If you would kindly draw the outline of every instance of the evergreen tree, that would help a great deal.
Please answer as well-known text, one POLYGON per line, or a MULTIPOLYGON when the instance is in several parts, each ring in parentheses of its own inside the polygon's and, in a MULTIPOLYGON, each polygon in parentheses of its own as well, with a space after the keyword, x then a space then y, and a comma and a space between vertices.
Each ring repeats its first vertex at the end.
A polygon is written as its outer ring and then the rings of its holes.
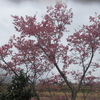
POLYGON ((32 96, 31 90, 29 86, 28 87, 28 83, 29 77, 25 75, 23 71, 21 70, 19 74, 20 75, 15 75, 12 79, 12 83, 8 86, 7 91, 1 95, 0 100, 30 100, 30 99, 32 96))

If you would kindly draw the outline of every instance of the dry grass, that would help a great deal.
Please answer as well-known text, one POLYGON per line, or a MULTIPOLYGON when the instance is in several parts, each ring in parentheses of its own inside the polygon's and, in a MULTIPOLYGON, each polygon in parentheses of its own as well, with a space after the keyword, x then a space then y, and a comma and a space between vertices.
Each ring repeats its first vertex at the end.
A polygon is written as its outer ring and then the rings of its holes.
MULTIPOLYGON (((57 89, 57 86, 50 86, 48 87, 50 88, 46 87, 43 89, 42 90, 39 94, 39 95, 41 99, 42 100, 68 100, 64 98, 66 98, 66 97, 70 98, 71 97, 71 93, 68 87, 66 86, 60 87, 62 89, 57 90, 59 87, 57 89), (55 89, 56 88, 56 91, 55 89), (48 92, 49 91, 51 92, 48 92)), ((90 86, 84 86, 79 92, 77 95, 76 100, 100 100, 100 86, 95 87, 94 86, 92 91, 90 86), (88 95, 88 91, 91 90, 91 91, 88 95), (87 95, 86 99, 83 98, 87 95), (82 91, 85 92, 83 96, 83 94, 82 91)), ((41 87, 40 85, 39 89, 41 87)), ((67 99, 70 100, 72 99, 67 99)), ((77 86, 76 87, 77 89, 77 86)))
MULTIPOLYGON (((39 94, 41 99, 41 100, 58 100, 59 97, 59 100, 66 100, 66 99, 64 99, 64 97, 61 96, 69 96, 72 95, 70 93, 63 93, 63 92, 51 92, 51 93, 48 93, 48 92, 42 92, 41 94, 39 94), (62 97, 62 98, 61 97, 62 97), (60 99, 61 98, 61 99, 60 99)), ((93 92, 89 94, 86 100, 92 100, 93 99, 93 100, 100 100, 100 94, 98 94, 97 92, 93 92)), ((83 94, 79 92, 77 95, 77 97, 76 100, 84 100, 84 98, 83 98, 83 94)), ((68 99, 68 100, 71 100, 71 99, 68 99)), ((86 94, 85 94, 86 95, 86 94)))
MULTIPOLYGON (((71 95, 70 91, 67 89, 66 90, 68 91, 64 92, 66 91, 60 92, 62 91, 56 91, 52 89, 56 87, 54 86, 52 86, 52 88, 49 93, 47 90, 49 89, 39 92, 41 93, 38 92, 39 96, 41 100, 68 100, 64 98, 67 97, 69 98, 71 95)), ((90 93, 89 94, 87 98, 85 99, 83 99, 83 95, 82 92, 79 92, 77 95, 77 96, 76 100, 100 100, 100 90, 99 89, 100 87, 99 87, 95 89, 96 90, 90 93)), ((1 94, 3 91, 4 93, 5 88, 4 87, 0 87, 1 94)), ((65 88, 67 87, 62 87, 65 88)), ((86 92, 85 95, 87 94, 86 92)), ((70 100, 72 99, 67 99, 70 100)), ((88 88, 87 89, 88 91, 88 88)))

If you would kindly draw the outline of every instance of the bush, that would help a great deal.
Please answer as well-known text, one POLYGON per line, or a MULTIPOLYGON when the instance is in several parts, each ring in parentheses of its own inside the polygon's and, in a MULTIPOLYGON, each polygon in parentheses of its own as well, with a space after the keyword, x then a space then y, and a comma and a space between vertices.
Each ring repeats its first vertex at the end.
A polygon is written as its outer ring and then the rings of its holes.
POLYGON ((12 83, 7 87, 7 91, 6 92, 1 94, 0 96, 0 100, 30 100, 30 99, 32 96, 31 88, 28 87, 28 83, 29 77, 26 76, 23 72, 24 71, 20 71, 19 75, 15 75, 12 79, 12 83))

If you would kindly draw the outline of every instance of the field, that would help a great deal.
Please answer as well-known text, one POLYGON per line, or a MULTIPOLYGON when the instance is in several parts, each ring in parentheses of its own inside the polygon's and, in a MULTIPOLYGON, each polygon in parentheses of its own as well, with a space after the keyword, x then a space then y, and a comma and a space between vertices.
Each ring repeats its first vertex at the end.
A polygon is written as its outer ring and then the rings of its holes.
MULTIPOLYGON (((64 86, 60 89, 57 91, 58 90, 54 90, 56 86, 53 86, 49 87, 49 89, 45 87, 47 89, 42 90, 44 91, 38 92, 39 96, 41 99, 42 100, 71 100, 70 97, 71 97, 71 93, 69 89, 66 89, 65 90, 66 86, 64 86), (68 99, 64 99, 67 97, 68 97, 68 99)), ((90 86, 86 87, 88 86, 85 87, 84 85, 83 89, 81 89, 77 95, 76 100, 100 100, 100 87, 99 86, 94 88, 94 87, 91 88, 90 86)))
MULTIPOLYGON (((65 94, 63 92, 51 92, 51 95, 48 92, 44 92, 40 94, 40 98, 41 98, 41 100, 66 100, 66 99, 64 99, 65 94), (52 95, 52 96, 51 96, 52 95)), ((100 100, 100 96, 94 92, 94 93, 90 93, 86 99, 83 98, 83 96, 82 96, 83 94, 79 92, 78 94, 76 100, 100 100)), ((68 99, 68 100, 71 100, 71 99, 68 99)), ((66 94, 68 96, 67 93, 66 94)), ((68 93, 69 94, 69 93, 68 93)), ((70 95, 69 95, 70 96, 70 95)))
MULTIPOLYGON (((36 90, 37 88, 37 92, 40 98, 40 100, 72 100, 70 98, 71 94, 70 90, 65 88, 67 87, 65 86, 62 87, 62 88, 58 90, 57 87, 59 86, 52 86, 54 85, 47 87, 49 88, 45 87, 37 86, 36 90), (68 97, 68 99, 65 98, 68 97), (43 89, 44 88, 46 89, 43 89)), ((94 89, 96 90, 91 91, 87 91, 91 89, 89 87, 87 88, 88 87, 84 87, 84 89, 80 91, 79 92, 77 95, 76 100, 100 100, 100 87, 99 86, 94 89)), ((6 87, 4 86, 5 87, 0 86, 0 93, 4 92, 6 87)))
MULTIPOLYGON (((48 92, 44 92, 40 94, 40 100, 68 100, 66 99, 64 99, 62 96, 65 94, 62 92, 51 92, 52 96, 52 98, 48 92)), ((82 97, 80 96, 84 95, 82 93, 78 93, 76 100, 100 100, 100 95, 98 96, 99 95, 95 93, 89 94, 89 96, 85 99, 82 97)), ((69 100, 71 100, 71 99, 67 99, 69 100)), ((33 100, 34 100, 34 99, 33 98, 33 100)))

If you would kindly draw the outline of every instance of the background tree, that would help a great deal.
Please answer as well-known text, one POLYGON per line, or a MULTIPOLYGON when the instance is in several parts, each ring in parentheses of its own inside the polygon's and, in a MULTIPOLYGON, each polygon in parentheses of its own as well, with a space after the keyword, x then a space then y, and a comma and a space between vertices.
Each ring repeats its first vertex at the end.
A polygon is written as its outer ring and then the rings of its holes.
POLYGON ((24 74, 22 70, 21 70, 19 74, 16 76, 17 75, 13 76, 11 84, 7 87, 7 91, 5 93, 1 94, 0 99, 1 100, 24 100, 22 99, 26 100, 30 100, 33 95, 34 96, 33 94, 32 96, 31 90, 31 88, 30 88, 28 83, 29 77, 28 77, 24 74))
MULTIPOLYGON (((97 68, 99 68, 99 63, 93 58, 95 58, 95 54, 98 50, 99 53, 100 37, 100 18, 99 14, 94 17, 90 17, 90 21, 94 23, 90 25, 83 25, 82 28, 77 31, 72 35, 69 36, 66 40, 66 45, 62 45, 61 38, 62 40, 64 34, 68 33, 67 26, 67 25, 71 25, 73 14, 71 10, 72 9, 66 10, 68 9, 66 4, 62 2, 58 2, 54 7, 47 7, 47 12, 42 18, 44 19, 40 22, 37 22, 35 14, 33 17, 28 16, 24 17, 12 16, 14 18, 14 22, 13 23, 15 26, 16 31, 20 32, 21 33, 20 37, 17 37, 13 36, 9 41, 9 43, 1 47, 0 50, 1 63, 0 63, 2 67, 0 67, 4 69, 9 73, 14 73, 16 76, 18 71, 24 68, 24 72, 25 70, 27 75, 30 74, 30 83, 33 87, 33 90, 37 98, 37 100, 41 100, 40 99, 37 92, 35 88, 35 86, 37 79, 41 78, 44 74, 48 73, 53 70, 52 69, 56 68, 62 79, 67 85, 69 88, 71 92, 71 97, 64 97, 67 99, 71 98, 71 100, 75 100, 78 93, 81 87, 83 82, 84 82, 86 77, 88 76, 92 77, 92 72, 97 68), (74 80, 78 82, 78 86, 76 87, 69 82, 68 79, 68 75, 71 75, 73 79, 74 80), (73 66, 78 66, 83 69, 75 71, 73 67, 72 72, 67 69, 73 66), (10 57, 9 61, 5 60, 9 57, 10 57)), ((54 78, 55 80, 55 75, 52 79, 54 78)))

